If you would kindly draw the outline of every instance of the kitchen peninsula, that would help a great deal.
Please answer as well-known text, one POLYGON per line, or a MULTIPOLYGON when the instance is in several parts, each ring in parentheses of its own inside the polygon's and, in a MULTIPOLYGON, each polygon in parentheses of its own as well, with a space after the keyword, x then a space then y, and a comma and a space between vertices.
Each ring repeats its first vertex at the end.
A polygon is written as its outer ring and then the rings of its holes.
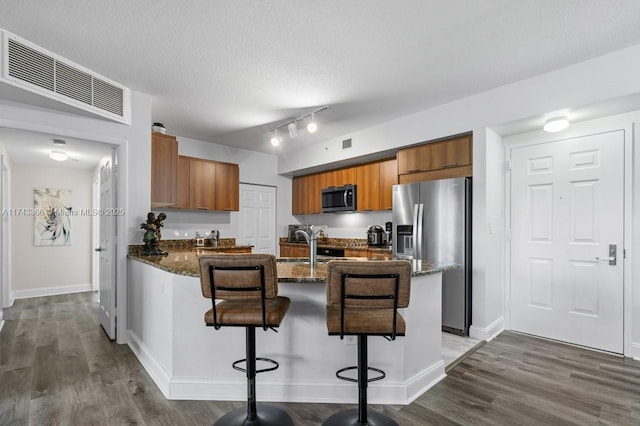
MULTIPOLYGON (((140 256, 133 252, 129 255, 128 330, 129 345, 165 396, 170 399, 246 400, 246 382, 244 376, 231 368, 231 363, 244 357, 244 332, 231 326, 218 330, 205 326, 203 315, 211 306, 211 301, 202 297, 197 258, 208 250, 176 248, 166 256, 140 256)), ((313 268, 301 258, 278 258, 279 295, 291 298, 291 306, 278 332, 257 330, 257 355, 272 358, 280 363, 280 368, 258 380, 258 393, 264 401, 356 403, 358 397, 352 386, 335 378, 335 370, 354 364, 356 357, 355 339, 328 336, 325 321, 325 304, 326 262, 320 262, 313 268)), ((410 307, 401 310, 407 322, 407 335, 390 342, 382 338, 370 339, 369 364, 386 371, 386 379, 369 385, 369 403, 408 404, 444 377, 444 365, 441 354, 441 295, 442 272, 458 266, 415 262, 413 271, 410 307)))

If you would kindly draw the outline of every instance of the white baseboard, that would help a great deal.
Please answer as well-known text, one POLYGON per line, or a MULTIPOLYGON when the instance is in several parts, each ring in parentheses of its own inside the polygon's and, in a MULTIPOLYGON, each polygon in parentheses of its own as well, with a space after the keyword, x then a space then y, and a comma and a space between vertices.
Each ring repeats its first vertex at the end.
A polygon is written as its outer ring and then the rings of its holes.
MULTIPOLYGON (((171 377, 166 368, 157 361, 135 333, 128 331, 129 345, 133 352, 167 399, 176 400, 211 400, 246 401, 246 379, 241 375, 235 380, 217 380, 188 377, 171 377)), ((256 384, 256 391, 262 401, 269 402, 332 403, 357 403, 357 385, 343 383, 331 376, 325 381, 310 382, 294 381, 271 381, 266 377, 261 377, 256 384)), ((379 382, 368 387, 368 401, 372 404, 386 404, 407 405, 445 377, 444 362, 441 360, 417 374, 406 382, 379 382)))
POLYGON ((65 294, 83 292, 90 291, 92 290, 90 282, 87 284, 81 284, 69 286, 50 287, 15 291, 11 292, 11 305, 15 299, 20 299, 65 294))
POLYGON ((134 354, 151 377, 165 397, 165 398, 169 398, 170 392, 170 386, 171 378, 167 371, 155 358, 136 334, 130 330, 127 331, 128 340, 128 344, 134 354))
POLYGON ((472 325, 469 329, 469 333, 470 337, 480 340, 489 341, 496 337, 500 333, 504 330, 504 317, 499 317, 499 318, 486 327, 482 328, 472 325))
POLYGON ((631 355, 634 360, 636 360, 640 361, 640 343, 631 343, 632 351, 631 355))

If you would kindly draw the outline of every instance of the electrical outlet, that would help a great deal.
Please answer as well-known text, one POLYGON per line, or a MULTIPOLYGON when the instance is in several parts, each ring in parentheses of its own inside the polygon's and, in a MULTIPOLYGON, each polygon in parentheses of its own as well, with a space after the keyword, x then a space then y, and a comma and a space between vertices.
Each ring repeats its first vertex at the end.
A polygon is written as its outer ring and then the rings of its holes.
POLYGON ((345 345, 355 345, 357 341, 356 338, 356 336, 345 336, 344 343, 345 341, 345 345))

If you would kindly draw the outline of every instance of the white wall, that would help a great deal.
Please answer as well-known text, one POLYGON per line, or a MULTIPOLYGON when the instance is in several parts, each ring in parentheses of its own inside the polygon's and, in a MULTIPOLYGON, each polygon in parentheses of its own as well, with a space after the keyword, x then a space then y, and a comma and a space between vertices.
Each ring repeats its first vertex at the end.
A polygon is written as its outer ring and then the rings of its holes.
MULTIPOLYGON (((13 298, 20 298, 80 291, 88 291, 91 287, 91 216, 69 215, 71 226, 71 245, 61 246, 34 246, 34 216, 30 214, 14 214, 12 218, 11 239, 12 262, 11 269, 10 290, 13 298)), ((91 208, 91 187, 92 173, 88 171, 54 167, 41 167, 12 163, 11 203, 12 209, 32 209, 34 205, 34 188, 47 188, 70 189, 72 193, 72 209, 78 212, 82 209, 91 208)))

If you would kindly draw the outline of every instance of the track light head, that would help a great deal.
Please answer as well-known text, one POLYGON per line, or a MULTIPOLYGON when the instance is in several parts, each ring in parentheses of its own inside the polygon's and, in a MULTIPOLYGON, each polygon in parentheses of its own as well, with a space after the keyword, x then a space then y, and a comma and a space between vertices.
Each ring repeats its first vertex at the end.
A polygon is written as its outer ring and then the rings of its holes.
POLYGON ((282 141, 282 137, 278 134, 278 130, 276 129, 274 129, 272 138, 270 140, 271 144, 275 147, 279 146, 279 145, 282 141))
POLYGON ((317 123, 315 121, 315 113, 312 112, 311 114, 311 118, 309 122, 306 127, 308 132, 311 133, 315 133, 318 129, 317 123))

